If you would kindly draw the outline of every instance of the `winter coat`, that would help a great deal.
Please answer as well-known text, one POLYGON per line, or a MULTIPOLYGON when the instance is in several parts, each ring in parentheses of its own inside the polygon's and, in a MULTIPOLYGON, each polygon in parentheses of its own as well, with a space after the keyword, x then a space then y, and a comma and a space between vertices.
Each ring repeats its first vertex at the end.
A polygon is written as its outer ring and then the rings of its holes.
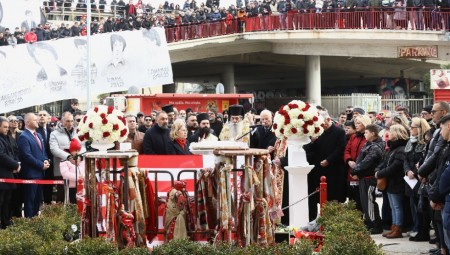
POLYGON ((386 177, 388 178, 387 192, 397 194, 403 194, 405 188, 403 165, 405 158, 405 153, 404 149, 407 142, 406 140, 399 140, 395 141, 388 141, 389 150, 384 160, 375 170, 378 179, 386 177))
MULTIPOLYGON (((12 137, 8 135, 4 135, 0 134, 0 178, 5 178, 14 179, 13 171, 19 167, 19 159, 18 155, 15 151, 15 146, 14 148, 15 143, 16 143, 12 137)), ((7 190, 16 188, 16 184, 0 183, 0 190, 7 190)))
POLYGON ((421 161, 425 157, 425 153, 426 145, 424 144, 420 144, 417 142, 411 142, 411 138, 405 147, 405 160, 403 166, 403 168, 406 175, 409 170, 413 171, 415 176, 417 176, 417 169, 416 164, 421 161))
MULTIPOLYGON (((351 161, 356 161, 361 151, 361 150, 367 142, 367 141, 364 136, 364 135, 358 132, 352 135, 346 145, 344 153, 344 161, 349 173, 352 169, 348 166, 348 162, 351 161)), ((349 176, 347 176, 348 181, 355 181, 349 176)))
POLYGON ((375 169, 384 158, 385 151, 384 148, 385 144, 381 138, 378 138, 374 141, 367 141, 359 154, 356 161, 356 167, 350 171, 352 175, 357 175, 358 178, 371 177, 375 175, 375 169))
POLYGON ((441 151, 437 161, 435 173, 432 180, 429 180, 430 184, 428 191, 428 199, 436 203, 444 203, 445 199, 445 195, 440 194, 440 184, 441 176, 444 171, 450 164, 449 165, 450 151, 450 143, 446 142, 445 143, 441 151))
POLYGON ((166 155, 168 154, 167 150, 167 146, 170 139, 169 138, 169 129, 163 129, 156 124, 151 128, 147 130, 144 136, 143 143, 143 154, 152 155, 166 155))
MULTIPOLYGON (((68 151, 72 137, 78 139, 76 132, 76 128, 73 128, 69 136, 64 127, 60 123, 55 130, 50 134, 50 141, 49 139, 51 153, 53 154, 53 160, 54 166, 53 170, 54 172, 54 176, 57 177, 61 176, 59 167, 61 161, 67 160, 70 155, 68 151)), ((82 152, 85 150, 83 145, 82 147, 82 152)))
POLYGON ((69 161, 64 161, 60 163, 60 171, 63 178, 64 179, 68 179, 69 181, 69 187, 71 188, 75 188, 76 186, 76 178, 80 179, 84 179, 85 173, 85 164, 84 160, 82 160, 77 167, 69 161))

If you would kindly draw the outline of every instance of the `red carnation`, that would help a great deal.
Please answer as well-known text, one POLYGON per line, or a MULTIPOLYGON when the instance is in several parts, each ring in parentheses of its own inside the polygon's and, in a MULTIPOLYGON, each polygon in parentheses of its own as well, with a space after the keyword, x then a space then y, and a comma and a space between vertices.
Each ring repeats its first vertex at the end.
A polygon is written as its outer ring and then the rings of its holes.
POLYGON ((113 112, 114 108, 113 106, 108 106, 108 108, 107 113, 110 114, 113 112))
POLYGON ((282 134, 284 134, 284 129, 282 127, 280 130, 281 135, 282 134))
POLYGON ((84 134, 84 137, 86 140, 90 138, 89 133, 90 132, 88 132, 84 134))
POLYGON ((302 111, 308 111, 310 107, 310 106, 307 102, 304 108, 302 108, 302 111))
POLYGON ((119 125, 118 124, 114 124, 113 126, 113 130, 119 130, 119 125))
POLYGON ((103 113, 101 114, 100 115, 100 116, 102 119, 106 117, 106 115, 107 114, 103 113))
POLYGON ((118 119, 121 120, 123 119, 122 116, 117 116, 118 119))
POLYGON ((105 138, 110 136, 110 133, 108 132, 103 132, 103 137, 105 138))
POLYGON ((85 135, 81 136, 78 137, 80 141, 84 141, 84 136, 85 135))
POLYGON ((277 124, 275 122, 273 125, 273 129, 276 130, 277 128, 277 124))
POLYGON ((94 113, 95 111, 97 114, 98 110, 98 107, 95 107, 94 109, 94 113))
POLYGON ((283 111, 284 105, 282 105, 281 107, 280 105, 279 112, 283 111))
POLYGON ((87 116, 84 116, 83 118, 83 122, 86 122, 87 118, 87 116))
POLYGON ((104 125, 108 123, 108 121, 105 117, 104 119, 103 117, 102 122, 104 125))
POLYGON ((304 115, 303 117, 303 114, 299 114, 298 117, 298 119, 303 119, 304 115))
POLYGON ((92 129, 93 127, 93 123, 92 122, 88 124, 88 127, 92 129))
POLYGON ((295 128, 291 128, 291 132, 294 134, 298 133, 297 132, 297 129, 295 128))
POLYGON ((314 121, 312 120, 310 120, 308 121, 307 122, 308 125, 313 125, 314 123, 314 121))
POLYGON ((120 132, 120 136, 122 137, 126 135, 127 131, 128 130, 124 129, 120 132))
POLYGON ((125 126, 126 124, 126 119, 124 118, 122 118, 122 121, 125 126))
POLYGON ((302 125, 303 129, 306 129, 308 125, 306 122, 302 125))
POLYGON ((319 133, 320 132, 320 128, 318 127, 316 127, 314 131, 315 133, 319 133))
POLYGON ((313 121, 318 121, 318 117, 316 116, 314 116, 313 119, 313 121))
POLYGON ((304 134, 307 134, 308 133, 308 129, 306 128, 304 128, 303 131, 304 134))
POLYGON ((284 124, 286 125, 290 124, 290 118, 288 117, 286 118, 285 119, 284 124))
POLYGON ((290 109, 294 109, 298 108, 298 105, 296 104, 288 104, 288 105, 290 109))

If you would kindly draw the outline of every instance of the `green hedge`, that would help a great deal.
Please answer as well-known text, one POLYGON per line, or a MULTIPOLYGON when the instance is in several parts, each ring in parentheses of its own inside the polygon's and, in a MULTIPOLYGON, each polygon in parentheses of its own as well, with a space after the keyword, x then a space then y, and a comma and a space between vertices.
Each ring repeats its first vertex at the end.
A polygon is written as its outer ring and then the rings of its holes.
MULTIPOLYGON (((0 254, 29 255, 58 255, 62 254, 73 255, 89 255, 93 254, 100 255, 145 255, 149 254, 162 255, 255 255, 311 255, 316 244, 308 240, 300 240, 294 245, 282 243, 267 247, 262 247, 254 244, 244 248, 225 243, 220 243, 215 246, 191 241, 186 239, 173 241, 155 248, 152 253, 147 248, 137 247, 118 250, 116 245, 109 242, 102 238, 88 238, 69 243, 63 239, 73 236, 72 225, 79 225, 79 216, 75 205, 64 206, 57 204, 44 207, 39 217, 29 219, 23 218, 13 220, 13 225, 4 230, 0 230, 0 254)), ((365 227, 360 214, 355 208, 353 204, 340 204, 331 202, 325 205, 323 209, 323 215, 318 222, 324 226, 325 241, 320 254, 329 255, 375 255, 382 254, 380 247, 375 244, 365 227)))

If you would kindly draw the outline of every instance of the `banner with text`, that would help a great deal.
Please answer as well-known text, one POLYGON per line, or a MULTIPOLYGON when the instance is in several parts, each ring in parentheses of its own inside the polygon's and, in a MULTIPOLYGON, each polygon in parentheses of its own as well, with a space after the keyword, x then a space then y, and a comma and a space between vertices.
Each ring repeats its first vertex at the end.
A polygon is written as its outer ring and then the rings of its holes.
MULTIPOLYGON (((58 40, 17 45, 16 47, 0 47, 0 70, 2 70, 2 79, 0 79, 0 113, 8 112, 27 107, 72 98, 85 98, 87 94, 87 41, 84 36, 58 40)), ((130 86, 141 88, 173 83, 172 69, 164 31, 161 27, 134 31, 129 31, 96 35, 91 37, 91 80, 90 93, 95 94, 129 90, 130 86)))

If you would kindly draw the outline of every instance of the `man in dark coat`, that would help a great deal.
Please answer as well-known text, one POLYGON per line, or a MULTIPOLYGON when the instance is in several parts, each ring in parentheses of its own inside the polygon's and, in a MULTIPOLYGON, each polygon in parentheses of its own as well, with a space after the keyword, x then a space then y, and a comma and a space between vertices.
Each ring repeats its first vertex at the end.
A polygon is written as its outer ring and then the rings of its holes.
POLYGON ((146 131, 143 141, 143 154, 152 155, 167 155, 167 146, 169 142, 168 116, 166 112, 162 111, 156 115, 156 125, 146 131))
MULTIPOLYGON (((346 177, 345 164, 344 166, 343 155, 346 143, 346 138, 344 130, 334 125, 327 111, 320 111, 325 121, 324 133, 318 138, 312 140, 312 142, 304 146, 307 156, 308 162, 315 166, 308 175, 308 194, 314 192, 319 185, 321 176, 325 176, 328 184, 327 195, 328 201, 336 200, 340 202, 345 202, 346 177)), ((309 217, 310 221, 316 219, 317 213, 317 203, 319 203, 319 194, 317 193, 309 198, 309 217)))
MULTIPOLYGON (((39 128, 35 131, 42 136, 44 143, 45 150, 49 158, 52 159, 53 157, 52 152, 51 154, 49 139, 50 141, 50 135, 53 130, 49 125, 50 117, 48 112, 44 110, 38 112, 39 128)), ((43 191, 44 203, 49 204, 52 202, 53 185, 43 185, 43 191)), ((50 164, 50 167, 45 173, 44 179, 48 180, 54 180, 53 169, 53 164, 50 164)))
POLYGON ((271 152, 273 151, 276 140, 276 138, 275 134, 271 131, 273 122, 272 113, 268 110, 263 110, 260 114, 260 120, 262 124, 261 126, 257 127, 255 131, 252 133, 250 141, 250 148, 268 149, 270 153, 271 152))
MULTIPOLYGON (((18 156, 15 152, 13 145, 15 142, 11 136, 8 136, 9 124, 8 120, 0 117, 0 162, 2 162, 0 165, 0 178, 5 178, 14 179, 13 172, 17 172, 20 171, 20 166, 18 156)), ((9 207, 10 201, 12 197, 12 190, 16 188, 16 184, 0 183, 0 210, 1 228, 3 229, 10 225, 11 213, 10 215, 9 207)))

